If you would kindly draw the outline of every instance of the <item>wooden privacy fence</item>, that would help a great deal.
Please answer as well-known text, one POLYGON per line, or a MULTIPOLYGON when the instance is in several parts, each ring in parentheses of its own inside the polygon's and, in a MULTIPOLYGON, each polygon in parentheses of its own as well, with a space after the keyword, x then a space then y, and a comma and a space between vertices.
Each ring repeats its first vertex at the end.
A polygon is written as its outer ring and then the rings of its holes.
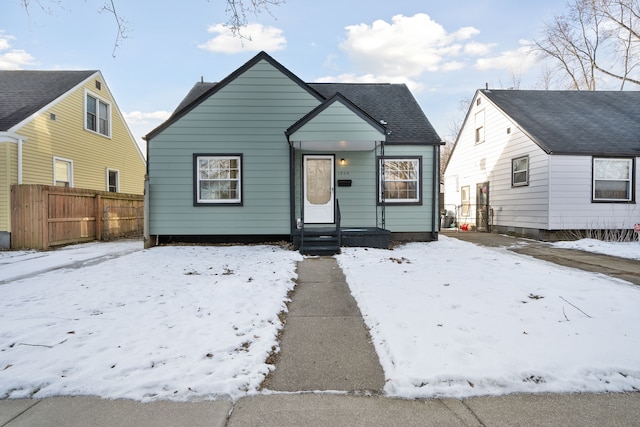
POLYGON ((12 185, 11 190, 11 248, 16 249, 27 248, 45 250, 53 246, 97 240, 108 240, 123 237, 140 237, 143 232, 143 211, 144 199, 142 195, 138 195, 82 189, 40 185, 12 185))

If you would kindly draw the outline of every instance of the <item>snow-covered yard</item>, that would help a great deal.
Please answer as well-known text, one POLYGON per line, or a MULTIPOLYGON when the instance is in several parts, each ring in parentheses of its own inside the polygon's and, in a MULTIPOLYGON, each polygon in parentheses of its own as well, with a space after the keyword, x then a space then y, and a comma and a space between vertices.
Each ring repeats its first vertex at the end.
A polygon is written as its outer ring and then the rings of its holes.
MULTIPOLYGON (((254 393, 271 366, 265 361, 277 344, 277 333, 282 326, 278 314, 286 309, 287 294, 294 287, 295 263, 303 258, 296 252, 270 246, 174 246, 143 250, 140 241, 82 244, 50 252, 0 252, 0 398, 85 394, 111 398, 195 400, 222 397, 235 398, 254 393)), ((386 393, 404 397, 461 396, 518 392, 615 391, 640 389, 640 287, 605 276, 564 268, 501 249, 480 247, 443 236, 437 242, 408 244, 389 251, 348 247, 337 257, 367 323, 387 378, 386 393)), ((624 254, 640 260, 640 242, 625 247, 624 254)), ((594 241, 575 243, 595 252, 603 247, 594 241)))
MULTIPOLYGON (((61 257, 60 261, 74 261, 76 268, 55 270, 41 275, 0 285, 0 397, 41 397, 55 395, 95 395, 112 398, 127 398, 146 401, 156 399, 190 400, 224 396, 237 397, 255 390, 272 367, 265 362, 277 340, 281 324, 278 314, 286 309, 287 293, 294 288, 295 262, 302 258, 298 253, 268 246, 218 247, 188 246, 166 247, 143 250, 140 242, 94 243, 47 253, 24 253, 23 267, 39 268, 38 263, 47 264, 40 256, 61 257), (121 253, 131 251, 135 247, 135 252, 99 263, 94 260, 83 263, 94 252, 100 255, 109 247, 121 253)), ((16 252, 0 252, 0 259, 19 256, 16 252)))

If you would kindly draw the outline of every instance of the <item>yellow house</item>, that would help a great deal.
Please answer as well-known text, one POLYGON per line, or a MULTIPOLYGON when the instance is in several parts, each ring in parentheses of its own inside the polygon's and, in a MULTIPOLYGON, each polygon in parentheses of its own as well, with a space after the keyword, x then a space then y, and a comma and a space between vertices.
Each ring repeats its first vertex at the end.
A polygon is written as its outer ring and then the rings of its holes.
POLYGON ((41 184, 135 194, 143 194, 146 166, 144 157, 124 119, 100 71, 18 71, 0 71, 0 248, 10 248, 11 220, 10 194, 12 184, 41 184))

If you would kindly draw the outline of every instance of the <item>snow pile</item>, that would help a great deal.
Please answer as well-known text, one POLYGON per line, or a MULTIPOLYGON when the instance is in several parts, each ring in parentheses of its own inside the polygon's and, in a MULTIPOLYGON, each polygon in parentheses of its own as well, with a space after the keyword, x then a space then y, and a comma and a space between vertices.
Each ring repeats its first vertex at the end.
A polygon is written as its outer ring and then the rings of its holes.
MULTIPOLYGON (((95 395, 111 398, 127 398, 145 401, 156 399, 193 400, 220 396, 232 398, 254 392, 273 366, 266 364, 267 357, 277 345, 277 335, 282 326, 277 314, 286 309, 287 293, 294 287, 295 262, 302 257, 297 253, 270 246, 208 247, 160 247, 145 251, 138 241, 138 252, 81 268, 62 269, 0 286, 0 398, 41 397, 56 395, 95 395)), ((98 255, 107 245, 91 244, 80 246, 98 255)), ((86 258, 71 247, 68 259, 86 258)), ((61 251, 39 253, 59 258, 61 251)), ((3 257, 17 257, 19 253, 4 252, 3 257)))
POLYGON ((555 247, 567 249, 573 249, 609 255, 624 258, 635 259, 640 260, 640 242, 605 242, 594 239, 583 239, 575 241, 569 241, 557 242, 553 244, 555 247))
POLYGON ((426 244, 408 244, 391 251, 347 247, 338 259, 369 328, 387 378, 386 392, 391 396, 414 397, 493 395, 518 392, 594 392, 639 390, 640 383, 640 287, 622 281, 554 265, 502 249, 486 248, 442 236, 440 241, 426 244))

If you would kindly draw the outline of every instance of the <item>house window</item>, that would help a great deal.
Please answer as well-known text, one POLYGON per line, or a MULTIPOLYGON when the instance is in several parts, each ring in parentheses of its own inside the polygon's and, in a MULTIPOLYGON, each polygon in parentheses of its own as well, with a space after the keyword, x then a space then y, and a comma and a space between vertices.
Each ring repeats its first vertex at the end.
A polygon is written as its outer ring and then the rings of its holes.
POLYGON ((633 159, 615 158, 593 158, 593 201, 609 201, 614 202, 618 201, 627 202, 633 200, 632 191, 632 178, 634 174, 634 164, 633 159))
POLYGON ((468 186, 464 186, 460 188, 461 196, 461 216, 466 217, 470 216, 470 187, 468 186))
POLYGON ((107 169, 106 173, 107 187, 107 191, 110 192, 119 192, 119 171, 117 170, 111 169, 107 169))
POLYGON ((475 118, 475 140, 476 144, 484 142, 485 138, 485 117, 484 110, 477 112, 475 118))
POLYGON ((53 184, 54 186, 69 187, 73 187, 73 163, 71 160, 55 157, 53 159, 53 169, 54 175, 53 184))
POLYGON ((527 155, 522 157, 512 159, 512 186, 527 186, 529 182, 529 159, 527 155))
POLYGON ((380 159, 379 168, 379 203, 421 203, 421 190, 420 186, 421 172, 421 158, 387 158, 380 159))
POLYGON ((194 159, 195 176, 194 191, 195 205, 208 204, 233 204, 237 205, 242 203, 242 155, 209 155, 195 154, 194 159))
POLYGON ((97 97, 87 92, 86 95, 86 104, 85 108, 86 112, 86 118, 85 129, 107 136, 111 136, 111 105, 97 97))

